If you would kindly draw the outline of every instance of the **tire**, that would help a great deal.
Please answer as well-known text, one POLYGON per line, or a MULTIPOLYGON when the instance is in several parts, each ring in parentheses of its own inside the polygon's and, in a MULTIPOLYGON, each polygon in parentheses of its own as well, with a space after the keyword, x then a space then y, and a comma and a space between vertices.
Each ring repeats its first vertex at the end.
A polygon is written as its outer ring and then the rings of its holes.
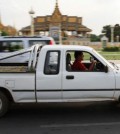
POLYGON ((7 110, 8 112, 9 102, 6 95, 0 91, 0 117, 1 117, 6 114, 7 110))

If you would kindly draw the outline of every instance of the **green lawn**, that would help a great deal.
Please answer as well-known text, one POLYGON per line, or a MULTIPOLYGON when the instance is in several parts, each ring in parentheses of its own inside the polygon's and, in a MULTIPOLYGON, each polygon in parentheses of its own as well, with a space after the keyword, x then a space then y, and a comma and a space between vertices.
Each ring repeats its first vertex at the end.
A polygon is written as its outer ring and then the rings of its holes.
MULTIPOLYGON (((120 60, 120 52, 110 52, 98 51, 98 53, 102 55, 105 59, 110 60, 120 60)), ((71 52, 71 56, 73 61, 74 61, 74 53, 71 52)), ((83 55, 85 56, 84 59, 90 59, 88 57, 90 56, 85 55, 87 56, 83 55)))
POLYGON ((100 51, 102 52, 99 52, 102 56, 108 60, 120 60, 120 52, 106 52, 100 51))

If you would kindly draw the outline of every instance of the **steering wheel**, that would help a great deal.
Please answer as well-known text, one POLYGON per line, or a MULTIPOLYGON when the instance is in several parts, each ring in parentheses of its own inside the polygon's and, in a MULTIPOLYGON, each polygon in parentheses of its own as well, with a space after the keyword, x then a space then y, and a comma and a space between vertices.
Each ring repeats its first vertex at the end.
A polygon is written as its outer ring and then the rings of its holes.
POLYGON ((94 71, 98 70, 97 69, 97 64, 98 60, 93 57, 90 57, 90 59, 91 65, 93 61, 96 61, 96 63, 94 63, 94 65, 92 69, 94 71))

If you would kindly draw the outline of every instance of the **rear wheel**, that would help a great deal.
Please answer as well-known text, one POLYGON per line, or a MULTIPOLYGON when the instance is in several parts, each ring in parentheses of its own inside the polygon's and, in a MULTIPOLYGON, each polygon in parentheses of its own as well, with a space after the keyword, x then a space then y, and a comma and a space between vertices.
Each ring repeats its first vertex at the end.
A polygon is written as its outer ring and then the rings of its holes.
POLYGON ((0 116, 1 118, 4 114, 5 116, 5 114, 8 110, 9 104, 9 102, 5 94, 0 91, 0 116))

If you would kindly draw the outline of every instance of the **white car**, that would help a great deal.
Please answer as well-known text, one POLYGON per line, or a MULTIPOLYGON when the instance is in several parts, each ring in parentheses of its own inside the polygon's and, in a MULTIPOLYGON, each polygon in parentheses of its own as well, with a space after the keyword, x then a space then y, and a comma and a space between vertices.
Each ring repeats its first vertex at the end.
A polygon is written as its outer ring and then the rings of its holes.
MULTIPOLYGON (((0 37, 0 58, 2 58, 15 53, 15 52, 20 50, 21 49, 27 49, 32 46, 36 44, 49 45, 54 45, 55 43, 54 39, 50 37, 44 36, 13 36, 15 37, 7 36, 3 36, 5 37, 0 37)), ((10 57, 12 58, 8 58, 1 61, 0 62, 22 62, 26 61, 24 62, 28 61, 28 59, 29 55, 23 54, 24 55, 13 57, 15 58, 10 57)))

